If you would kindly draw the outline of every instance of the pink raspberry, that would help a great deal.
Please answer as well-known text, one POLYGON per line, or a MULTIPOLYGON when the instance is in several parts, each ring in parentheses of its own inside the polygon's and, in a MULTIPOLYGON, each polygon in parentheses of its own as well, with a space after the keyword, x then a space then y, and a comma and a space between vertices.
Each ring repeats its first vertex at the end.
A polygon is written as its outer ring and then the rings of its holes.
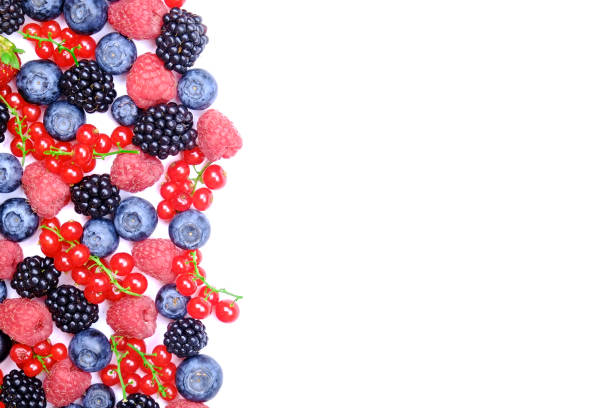
POLYGON ((142 339, 150 337, 154 334, 156 329, 157 311, 153 300, 146 296, 138 297, 128 295, 113 303, 107 311, 107 323, 115 332, 118 335, 142 339))
POLYGON ((53 321, 50 313, 43 304, 31 299, 18 298, 16 299, 8 299, 0 304, 0 329, 15 341, 29 346, 33 346, 49 337, 53 330, 53 321))
POLYGON ((169 11, 162 0, 123 0, 110 3, 108 11, 108 20, 115 30, 128 37, 134 39, 153 39, 160 35, 163 22, 163 16, 169 11))
POLYGON ((181 250, 177 247, 168 239, 148 239, 137 243, 133 246, 132 253, 136 267, 145 273, 159 280, 164 283, 170 283, 174 282, 176 276, 172 271, 172 262, 175 257, 181 254, 181 250))
POLYGON ((61 177, 48 171, 42 162, 34 162, 25 168, 22 179, 22 186, 33 210, 42 218, 54 218, 59 212, 70 200, 70 190, 68 185, 62 181, 61 177))
POLYGON ((90 385, 92 377, 90 373, 84 372, 74 365, 70 359, 67 358, 54 364, 49 373, 44 380, 43 385, 47 401, 57 407, 64 407, 75 401, 82 396, 90 385))
POLYGON ((220 112, 213 109, 209 109, 200 118, 197 125, 198 135, 197 144, 204 153, 207 159, 212 162, 224 158, 229 158, 235 155, 242 146, 242 139, 230 120, 220 112))
POLYGON ((158 104, 165 103, 176 97, 177 93, 177 85, 178 81, 173 73, 165 68, 162 60, 153 53, 147 53, 138 57, 127 76, 126 83, 128 95, 130 96, 138 107, 145 109, 158 104))
POLYGON ((13 274, 16 270, 17 264, 23 260, 23 252, 20 246, 16 243, 6 240, 0 240, 0 279, 12 279, 13 274))
MULTIPOLYGON (((133 193, 142 191, 156 183, 162 175, 164 171, 162 162, 157 158, 141 152, 140 154, 120 154, 114 160, 110 173, 112 183, 122 190, 133 193)), ((131 150, 140 150, 136 147, 131 145, 125 148, 131 150)))
POLYGON ((208 406, 202 403, 198 402, 194 402, 183 399, 175 399, 175 400, 167 404, 166 408, 208 408, 208 406))

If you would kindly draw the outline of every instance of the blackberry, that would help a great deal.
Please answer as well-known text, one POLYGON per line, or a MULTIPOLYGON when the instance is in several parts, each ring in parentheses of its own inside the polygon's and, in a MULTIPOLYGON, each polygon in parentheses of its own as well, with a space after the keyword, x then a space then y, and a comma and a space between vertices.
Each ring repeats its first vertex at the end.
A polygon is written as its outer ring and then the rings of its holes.
POLYGON ((95 60, 80 60, 78 66, 74 66, 64 73, 60 79, 59 86, 62 94, 66 96, 68 102, 72 104, 83 108, 87 113, 102 112, 106 112, 109 108, 117 95, 114 85, 113 76, 103 71, 95 60))
POLYGON ((24 22, 24 9, 23 11, 21 0, 0 0, 0 33, 10 34, 18 30, 24 22))
POLYGON ((113 214, 120 202, 119 188, 111 183, 109 174, 96 175, 94 174, 83 178, 80 182, 71 186, 71 199, 74 204, 76 212, 94 218, 100 218, 109 214, 113 214))
POLYGON ((42 383, 39 379, 27 377, 23 371, 14 369, 8 375, 4 376, 0 394, 0 400, 6 408, 45 408, 47 404, 46 398, 42 383))
POLYGON ((164 344, 169 352, 181 358, 191 357, 199 354, 199 351, 207 345, 208 338, 203 323, 199 320, 189 317, 175 320, 168 325, 168 329, 164 335, 164 344))
POLYGON ((208 41, 208 37, 206 36, 207 28, 202 22, 201 17, 181 9, 177 8, 172 8, 169 13, 165 14, 163 18, 163 23, 160 36, 156 40, 157 49, 156 52, 157 56, 164 61, 166 69, 175 71, 182 74, 186 73, 189 67, 193 66, 196 60, 202 52, 208 41))
POLYGON ((196 147, 197 132, 193 128, 193 114, 184 106, 172 102, 167 104, 161 104, 150 108, 145 111, 140 113, 136 122, 134 129, 133 144, 140 147, 144 152, 157 157, 163 160, 171 155, 173 156, 184 150, 190 150, 196 147))
POLYGON ((10 116, 7 106, 3 103, 0 103, 0 143, 4 142, 5 138, 5 132, 7 131, 7 127, 10 116))
POLYGON ((148 396, 140 393, 127 395, 127 399, 124 399, 117 403, 116 408, 160 408, 159 404, 155 400, 148 396))
POLYGON ((54 266, 54 259, 49 257, 34 256, 26 258, 17 265, 16 271, 13 276, 11 282, 11 287, 16 290, 19 295, 24 298, 32 298, 45 296, 49 292, 57 287, 59 278, 61 274, 54 266))
POLYGON ((76 334, 88 328, 99 319, 98 309, 98 305, 92 304, 86 300, 83 291, 71 285, 62 285, 49 293, 45 301, 45 303, 57 327, 64 332, 76 334))

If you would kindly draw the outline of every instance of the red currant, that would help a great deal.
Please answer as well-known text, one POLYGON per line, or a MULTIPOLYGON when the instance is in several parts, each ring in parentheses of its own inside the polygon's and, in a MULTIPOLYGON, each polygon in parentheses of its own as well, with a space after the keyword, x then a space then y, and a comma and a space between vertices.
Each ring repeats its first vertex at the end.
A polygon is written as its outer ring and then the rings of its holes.
POLYGON ((59 230, 60 228, 60 223, 56 216, 50 219, 44 219, 41 224, 42 225, 46 226, 54 230, 59 230))
POLYGON ((61 163, 59 159, 55 157, 47 157, 45 160, 45 168, 52 173, 57 174, 59 174, 61 167, 61 163))
MULTIPOLYGON (((146 353, 146 345, 144 341, 145 340, 133 338, 127 338, 126 340, 128 344, 132 346, 142 353, 146 353)), ((133 356, 137 361, 141 359, 139 355, 133 351, 132 347, 128 346, 131 351, 131 353, 134 353, 133 356)))
POLYGON ((71 262, 71 258, 68 253, 64 252, 59 252, 54 258, 54 265, 57 270, 61 272, 66 272, 71 271, 71 270, 73 266, 71 262))
POLYGON ((83 265, 89 260, 90 252, 89 248, 83 244, 79 244, 69 251, 70 260, 72 265, 78 267, 83 265))
POLYGON ((140 383, 140 390, 143 394, 148 395, 152 395, 156 393, 158 389, 157 384, 153 378, 152 374, 148 374, 143 377, 140 383))
POLYGON ((53 54, 53 59, 57 65, 61 68, 68 68, 72 66, 75 62, 72 56, 69 51, 65 50, 66 49, 61 50, 58 48, 56 48, 53 54))
POLYGON ((121 252, 123 253, 117 253, 113 255, 110 261, 110 268, 116 275, 123 276, 127 275, 133 270, 134 266, 134 260, 132 256, 128 253, 121 252))
POLYGON ((212 203, 213 199, 213 194, 211 190, 205 187, 195 190, 193 197, 193 204, 194 208, 200 211, 204 211, 208 209, 212 203))
POLYGON ((6 99, 9 105, 13 108, 17 110, 19 110, 22 106, 24 102, 24 101, 20 94, 16 92, 11 92, 6 99))
POLYGON ((41 356, 46 356, 50 354, 52 346, 48 339, 47 339, 36 344, 33 348, 33 352, 38 355, 41 356))
POLYGON ((152 354, 154 354, 153 358, 153 362, 157 367, 162 367, 170 363, 172 356, 168 351, 165 345, 158 345, 153 349, 152 354))
POLYGON ((57 38, 60 34, 61 32, 61 28, 59 24, 55 21, 46 21, 41 24, 41 31, 42 36, 46 37, 50 34, 52 39, 53 38, 57 38))
POLYGON ((65 163, 60 170, 60 175, 62 179, 65 183, 70 185, 75 184, 79 182, 83 179, 83 172, 81 168, 75 164, 69 163, 65 163))
POLYGON ((91 147, 84 144, 79 143, 74 146, 74 150, 73 159, 76 164, 82 167, 90 162, 93 158, 93 152, 91 147))
POLYGON ((131 129, 127 127, 123 126, 119 126, 112 132, 111 137, 111 142, 113 146, 117 146, 118 143, 122 147, 128 146, 131 142, 133 137, 133 133, 131 129))
POLYGON ((187 306, 187 311, 190 316, 196 319, 203 319, 207 317, 211 314, 213 307, 211 303, 205 300, 201 297, 196 297, 189 300, 187 306))
POLYGON ((82 267, 77 267, 72 270, 71 274, 72 278, 76 284, 81 285, 87 285, 90 283, 92 276, 91 272, 86 268, 82 267))
POLYGON ((123 358, 120 364, 120 366, 122 374, 128 374, 133 373, 139 368, 139 364, 137 359, 133 357, 132 353, 127 355, 127 356, 123 358))
POLYGON ((179 187, 179 191, 185 193, 191 194, 194 185, 192 180, 186 179, 188 180, 176 181, 176 182, 179 187))
POLYGON ((192 202, 192 197, 187 193, 180 193, 180 194, 170 200, 171 204, 175 210, 180 212, 188 210, 191 206, 192 202))
MULTIPOLYGON (((22 30, 23 32, 32 36, 40 36, 41 34, 41 26, 38 24, 34 23, 30 23, 26 25, 25 25, 22 30)), ((30 38, 28 38, 28 41, 35 42, 39 41, 38 40, 30 38)))
POLYGON ((96 127, 90 124, 85 124, 80 126, 76 134, 76 138, 79 143, 90 146, 95 145, 98 139, 100 133, 96 127))
POLYGON ((215 292, 211 290, 208 286, 204 286, 200 291, 198 295, 208 301, 213 305, 214 305, 218 304, 219 300, 219 296, 218 292, 215 292))
POLYGON ((12 91, 11 87, 7 84, 0 86, 0 94, 5 100, 12 91))
POLYGON ((170 8, 174 8, 175 7, 179 8, 182 7, 185 2, 185 0, 165 0, 166 5, 170 8))
MULTIPOLYGON (((27 103, 24 102, 24 103, 21 108, 21 112, 24 118, 29 122, 35 122, 40 117, 41 113, 41 109, 39 106, 27 103)), ((30 136, 32 136, 31 134, 30 132, 30 136)))
POLYGON ((81 166, 83 173, 88 173, 94 170, 96 166, 97 162, 95 158, 92 158, 89 162, 84 165, 81 166))
POLYGON ((195 293, 197 289, 197 285, 192 275, 190 274, 182 274, 176 277, 176 285, 178 292, 185 296, 190 296, 195 293))
POLYGON ((60 227, 60 232, 64 239, 71 241, 79 241, 83 233, 83 227, 79 222, 75 221, 69 221, 65 223, 60 227))
POLYGON ((164 200, 159 203, 157 207, 157 211, 159 218, 160 218, 164 220, 168 220, 172 219, 175 213, 175 211, 171 204, 168 200, 164 200))
POLYGON ((76 56, 80 58, 92 58, 95 56, 96 42, 92 37, 88 36, 80 36, 75 52, 76 56), (78 46, 80 44, 80 49, 78 46))
POLYGON ((39 138, 36 142, 34 146, 35 150, 33 154, 37 159, 41 160, 44 158, 51 157, 44 154, 46 151, 50 150, 51 146, 53 146, 53 141, 50 137, 45 135, 39 138))
POLYGON ((96 292, 103 292, 107 290, 110 286, 111 285, 110 278, 104 273, 95 273, 92 277, 90 285, 96 292))
POLYGON ((96 291, 91 284, 85 288, 84 293, 85 297, 89 302, 94 304, 98 304, 102 303, 105 299, 105 297, 104 293, 96 291))
POLYGON ((148 282, 145 276, 139 273, 129 273, 125 278, 123 282, 123 286, 131 291, 139 294, 143 294, 146 290, 148 286, 148 282))
POLYGON ((217 317, 221 322, 228 323, 234 322, 239 317, 240 311, 238 304, 236 302, 229 300, 220 300, 215 307, 215 313, 217 317))
POLYGON ((161 188, 160 189, 160 193, 163 198, 167 200, 174 198, 179 192, 179 186, 175 183, 171 181, 162 184, 161 188))
MULTIPOLYGON (((72 153, 72 146, 70 143, 66 142, 56 142, 55 145, 56 149, 61 152, 66 153, 72 153)), ((66 154, 64 155, 58 156, 58 159, 62 162, 68 162, 72 161, 72 155, 70 154, 66 154)))
POLYGON ((100 372, 100 376, 102 381, 106 386, 111 387, 119 383, 119 377, 117 371, 118 366, 114 364, 111 364, 106 367, 100 372))
POLYGON ((43 230, 39 237, 39 243, 42 251, 45 256, 52 257, 56 255, 60 251, 61 247, 61 243, 57 235, 53 232, 47 230, 43 230))
MULTIPOLYGON (((111 285, 105 293, 106 298, 111 301, 116 301, 120 299, 124 296, 124 293, 119 290, 115 285, 111 285)), ((123 286, 123 282, 120 282, 122 286, 123 286)))
POLYGON ((18 344, 13 345, 10 351, 10 358, 16 365, 20 366, 27 361, 33 357, 33 353, 32 348, 23 344, 16 343, 18 344))
POLYGON ((176 372, 176 366, 174 363, 170 362, 167 365, 163 366, 159 372, 159 377, 165 382, 173 380, 175 376, 176 372))
POLYGON ((176 276, 183 274, 189 273, 191 271, 191 267, 187 262, 190 260, 183 255, 179 255, 179 256, 174 257, 172 263, 172 271, 175 275, 176 276))
POLYGON ((63 41, 64 41, 63 45, 67 48, 71 48, 77 45, 77 43, 79 39, 79 35, 69 28, 65 28, 60 32, 60 36, 63 41))
POLYGON ((49 137, 49 136, 45 128, 44 129, 44 124, 40 122, 33 122, 29 127, 29 133, 30 137, 37 141, 41 139, 43 137, 49 137))
POLYGON ((42 363, 40 361, 33 359, 29 359, 31 360, 26 361, 21 368, 26 376, 30 377, 34 377, 41 373, 43 369, 42 363))
POLYGON ((189 177, 190 171, 189 165, 183 161, 178 161, 171 164, 168 169, 167 172, 168 177, 172 180, 185 180, 189 177))
POLYGON ((67 349, 65 345, 61 343, 55 343, 51 348, 50 354, 54 361, 60 361, 66 358, 68 354, 68 353, 67 349))
POLYGON ((214 164, 211 165, 204 171, 203 178, 204 183, 211 189, 213 190, 221 188, 226 185, 226 174, 224 170, 218 165, 214 164))
POLYGON ((48 42, 41 42, 35 45, 35 52, 38 57, 42 59, 47 59, 51 58, 54 54, 54 48, 52 43, 48 42))
POLYGON ((184 151, 182 153, 182 157, 185 162, 189 165, 198 165, 204 162, 205 157, 202 151, 198 148, 193 148, 195 149, 184 151))
POLYGON ((26 156, 29 155, 33 148, 32 140, 27 139, 24 144, 21 139, 22 138, 17 137, 12 140, 10 147, 12 154, 17 157, 23 157, 24 151, 26 156))
POLYGON ((110 137, 108 135, 104 134, 100 134, 97 141, 95 145, 95 151, 99 153, 106 153, 110 152, 112 146, 110 137))
MULTIPOLYGON (((128 394, 132 394, 138 392, 138 391, 140 387, 140 381, 142 380, 140 376, 134 373, 131 373, 124 378, 125 385, 125 389, 128 394)), ((121 369, 123 375, 123 368, 122 370, 121 369)))
POLYGON ((174 385, 170 384, 166 384, 164 385, 165 389, 163 394, 160 393, 161 397, 166 401, 170 401, 174 400, 177 396, 178 392, 176 387, 174 385))

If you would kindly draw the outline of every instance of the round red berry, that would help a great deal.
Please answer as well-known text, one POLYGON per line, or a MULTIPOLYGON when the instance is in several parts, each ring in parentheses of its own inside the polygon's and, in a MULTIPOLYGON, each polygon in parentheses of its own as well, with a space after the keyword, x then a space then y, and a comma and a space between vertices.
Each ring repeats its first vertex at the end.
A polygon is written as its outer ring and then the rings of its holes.
POLYGON ((107 290, 110 286, 111 285, 110 278, 104 273, 95 273, 92 277, 90 284, 91 287, 97 292, 103 292, 107 290))
POLYGON ((123 252, 112 255, 110 262, 110 269, 117 275, 121 276, 125 276, 129 274, 133 270, 134 266, 134 260, 131 254, 123 252))
POLYGON ((19 343, 13 345, 10 351, 10 358, 16 365, 20 366, 26 361, 33 357, 33 352, 31 347, 19 343))
POLYGON ((10 147, 11 152, 14 156, 19 157, 23 157, 25 151, 25 156, 29 155, 33 149, 32 140, 28 139, 23 143, 20 137, 17 137, 12 140, 10 147))
POLYGON ((212 291, 208 286, 204 286, 200 291, 198 295, 208 301, 213 305, 215 305, 219 303, 219 296, 218 292, 212 291))
POLYGON ((212 304, 208 301, 204 300, 204 298, 200 297, 194 297, 188 302, 187 307, 187 311, 190 316, 196 319, 203 319, 207 317, 211 314, 213 308, 212 304))
POLYGON ((61 31, 61 28, 59 24, 55 21, 46 21, 41 24, 41 28, 40 33, 41 31, 42 36, 47 37, 51 34, 51 38, 56 38, 60 35, 61 31))
POLYGON ((72 270, 71 274, 72 278, 76 284, 81 285, 87 285, 90 283, 92 275, 90 271, 87 268, 83 267, 77 267, 72 270))
POLYGON ((221 322, 228 323, 234 322, 239 317, 240 311, 237 303, 233 301, 229 300, 220 300, 215 306, 215 313, 217 317, 221 322))
MULTIPOLYGON (((39 24, 33 23, 29 23, 23 27, 22 32, 23 32, 32 36, 36 36, 40 37, 41 33, 41 27, 39 24)), ((28 41, 35 42, 39 41, 38 40, 30 38, 28 38, 28 41)))
POLYGON ((131 129, 125 126, 119 126, 112 132, 111 137, 111 142, 113 146, 117 146, 118 143, 122 147, 128 146, 131 142, 133 137, 133 133, 131 129))
POLYGON ((162 185, 160 189, 160 193, 163 198, 167 200, 174 198, 179 192, 179 187, 177 183, 170 181, 167 182, 162 184, 162 185))
POLYGON ((135 358, 130 354, 127 355, 127 356, 123 358, 120 364, 120 366, 122 374, 128 374, 133 373, 139 368, 139 364, 137 359, 135 358))
POLYGON ((169 200, 164 200, 159 203, 157 207, 157 211, 159 218, 164 220, 168 220, 172 219, 175 213, 175 211, 171 204, 169 200))
POLYGON ((174 385, 170 384, 165 384, 164 386, 165 388, 163 393, 160 393, 160 396, 166 401, 170 401, 174 400, 177 396, 178 392, 176 387, 174 385))
POLYGON ((212 203, 213 199, 213 192, 208 188, 204 187, 195 191, 193 197, 193 204, 194 208, 200 211, 204 211, 208 209, 212 203))
POLYGON ((61 50, 57 47, 53 53, 53 59, 56 64, 61 68, 68 68, 72 66, 75 62, 70 52, 64 49, 61 50))
MULTIPOLYGON (((112 285, 105 291, 105 296, 108 300, 112 301, 116 301, 120 299, 124 296, 124 293, 119 290, 119 288, 114 285, 112 285)), ((122 286, 123 286, 123 282, 120 282, 122 286)))
POLYGON ((42 251, 45 256, 52 257, 56 255, 60 251, 61 247, 61 243, 58 236, 53 232, 47 230, 43 230, 39 237, 39 243, 42 251))
POLYGON ((174 363, 170 362, 167 365, 163 366, 159 372, 159 377, 165 382, 167 382, 173 380, 176 374, 176 366, 174 363))
POLYGON ((66 358, 68 354, 68 353, 67 349, 65 345, 61 343, 55 343, 51 348, 50 354, 54 361, 60 361, 66 358))
POLYGON ((176 276, 190 272, 192 267, 188 263, 189 259, 183 255, 179 255, 179 256, 174 257, 172 263, 172 271, 176 276))
POLYGON ((171 164, 168 169, 167 172, 168 177, 172 180, 180 181, 181 180, 185 180, 189 177, 190 171, 189 165, 183 161, 178 161, 171 164))
POLYGON ((75 53, 77 57, 82 58, 92 58, 95 56, 96 42, 92 37, 88 36, 80 36, 75 53), (78 47, 80 44, 80 48, 78 47))
POLYGON ((60 38, 64 41, 63 45, 67 48, 71 48, 77 45, 77 43, 79 39, 79 35, 69 28, 64 28, 60 33, 60 38))
POLYGON ((61 272, 70 272, 73 266, 71 262, 71 258, 69 254, 65 252, 59 252, 54 258, 54 265, 57 270, 61 272))
MULTIPOLYGON (((125 389, 128 394, 132 394, 138 392, 140 385, 141 377, 138 375, 134 373, 129 373, 124 379, 125 385, 125 389)), ((123 368, 122 370, 121 369, 123 375, 123 368)))
POLYGON ((59 230, 60 228, 60 223, 56 216, 52 218, 48 219, 44 219, 41 224, 42 225, 46 226, 54 230, 59 230))
POLYGON ((148 395, 152 395, 156 393, 158 389, 157 384, 153 378, 152 374, 147 374, 141 379, 140 384, 140 389, 143 394, 148 395))
POLYGON ((162 367, 170 363, 172 356, 167 350, 166 345, 158 345, 152 350, 153 357, 153 361, 156 366, 162 367))
POLYGON ((190 274, 182 274, 176 277, 176 281, 177 291, 185 296, 190 296, 195 293, 197 289, 197 285, 192 275, 190 274))
POLYGON ((85 124, 81 126, 77 129, 76 137, 77 141, 82 144, 92 146, 90 145, 95 145, 97 141, 100 134, 98 130, 94 125, 90 124, 85 124))
POLYGON ((118 384, 120 382, 119 377, 117 371, 117 365, 111 364, 106 367, 100 372, 100 376, 102 381, 106 386, 111 387, 118 384))
POLYGON ((102 303, 105 299, 105 296, 103 292, 97 292, 91 284, 85 288, 84 293, 85 297, 90 303, 94 304, 98 304, 102 303))
POLYGON ((75 221, 69 221, 65 223, 60 227, 60 233, 66 240, 73 241, 79 241, 83 233, 83 227, 79 222, 75 221))
POLYGON ((88 260, 90 255, 90 251, 88 247, 82 244, 79 244, 70 250, 69 253, 71 264, 78 267, 84 265, 88 260))
POLYGON ((221 188, 226 185, 226 174, 224 170, 219 165, 213 164, 208 167, 204 172, 203 177, 202 176, 204 182, 209 188, 213 190, 221 188))
POLYGON ((52 346, 49 340, 48 339, 38 343, 32 348, 34 353, 40 356, 46 356, 50 354, 52 346))
POLYGON ((84 173, 88 173, 94 170, 97 162, 95 158, 92 158, 89 162, 84 165, 81 165, 81 168, 84 173))
POLYGON ((79 143, 74 146, 73 152, 73 159, 75 163, 81 167, 88 164, 93 158, 93 152, 90 146, 83 144, 79 143))
POLYGON ((52 57, 54 53, 54 49, 53 45, 49 42, 40 42, 42 43, 37 43, 35 47, 35 52, 38 57, 42 59, 48 59, 52 57))
POLYGON ((182 7, 185 2, 185 0, 165 0, 166 5, 170 8, 174 8, 175 7, 179 8, 182 7))
POLYGON ((79 182, 83 179, 83 172, 81 168, 75 164, 71 163, 65 163, 60 170, 60 175, 62 179, 65 183, 70 185, 75 184, 79 182))
POLYGON ((22 106, 24 104, 24 100, 19 93, 15 92, 11 93, 11 95, 10 93, 6 99, 9 105, 13 108, 17 110, 19 110, 22 106))
POLYGON ((177 211, 182 212, 187 210, 191 207, 192 203, 192 198, 188 193, 184 193, 182 192, 170 200, 172 207, 177 211))
POLYGON ((106 153, 110 152, 112 146, 110 137, 108 135, 104 134, 99 134, 98 139, 95 145, 95 151, 98 153, 106 153))
MULTIPOLYGON (((24 118, 29 122, 35 122, 40 117, 41 113, 41 109, 39 106, 31 104, 24 102, 21 108, 21 112, 24 118)), ((31 132, 30 135, 31 137, 31 132)))
POLYGON ((193 148, 195 149, 184 151, 182 153, 182 157, 185 162, 190 165, 198 165, 204 162, 205 157, 202 151, 198 148, 193 148))
POLYGON ((23 363, 22 369, 25 375, 29 377, 34 377, 41 373, 43 369, 42 363, 39 361, 35 359, 31 359, 23 363))
POLYGON ((123 286, 131 291, 139 294, 143 294, 146 290, 148 286, 148 282, 146 278, 143 274, 139 273, 129 273, 123 281, 123 286))

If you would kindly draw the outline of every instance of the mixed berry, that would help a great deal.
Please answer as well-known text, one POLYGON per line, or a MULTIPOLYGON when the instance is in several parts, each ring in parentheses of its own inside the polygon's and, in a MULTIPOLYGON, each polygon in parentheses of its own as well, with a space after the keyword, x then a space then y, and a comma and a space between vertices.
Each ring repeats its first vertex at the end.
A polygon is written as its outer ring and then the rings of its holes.
POLYGON ((211 223, 204 213, 212 204, 213 192, 227 185, 227 175, 217 161, 235 156, 243 141, 231 121, 212 107, 219 87, 210 72, 194 66, 210 40, 202 18, 183 8, 185 0, 0 0, 0 143, 5 143, 6 152, 0 153, 0 194, 23 192, 23 197, 0 198, 0 315, 0 362, 9 361, 16 367, 6 374, 0 372, 0 408, 44 408, 48 406, 79 408, 159 408, 165 401, 170 408, 201 408, 218 393, 224 379, 220 364, 201 352, 215 337, 202 322, 211 317, 228 324, 239 319, 241 297, 208 281, 201 249, 211 237, 211 223), (116 124, 106 133, 99 131, 94 114, 110 111, 116 124), (138 55, 136 41, 148 40, 156 52, 138 55), (50 339, 55 330, 68 334, 71 340, 53 344, 50 339), (21 243, 35 236, 39 246, 24 254, 21 243), (128 95, 119 95, 115 86, 119 76, 124 76, 128 95), (10 37, 26 39, 31 50, 18 49, 10 37), (146 344, 159 327, 166 334, 156 344, 146 344), (148 189, 156 192, 150 201, 133 195, 148 189), (65 207, 81 217, 83 223, 60 214, 65 207), (111 170, 96 168, 100 160, 112 160, 111 170), (104 323, 115 333, 109 337, 97 328, 104 323), (101 37, 97 35, 108 23, 115 31, 101 37), (167 229, 166 238, 152 238, 160 228, 167 229), (129 244, 128 250, 118 250, 121 241, 129 244), (92 383, 96 372, 103 383, 92 383))

